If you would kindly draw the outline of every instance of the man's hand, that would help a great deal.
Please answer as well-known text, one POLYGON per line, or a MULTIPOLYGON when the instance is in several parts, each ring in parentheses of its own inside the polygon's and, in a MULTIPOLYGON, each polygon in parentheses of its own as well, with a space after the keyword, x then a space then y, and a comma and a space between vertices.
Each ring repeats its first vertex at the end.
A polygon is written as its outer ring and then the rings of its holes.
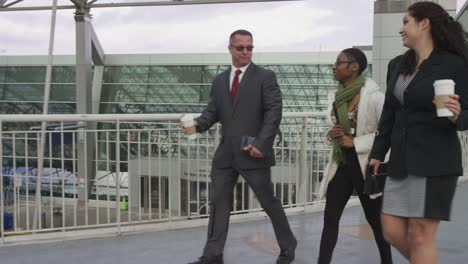
POLYGON ((245 151, 249 151, 251 157, 258 158, 264 158, 264 156, 257 148, 250 144, 245 147, 244 148, 245 151))
MULTIPOLYGON (((181 130, 184 134, 186 134, 186 130, 184 126, 183 125, 183 124, 180 120, 181 130)), ((180 118, 181 121, 182 119, 185 115, 186 114, 182 114, 180 118)), ((198 123, 197 125, 196 119, 195 121, 194 119, 195 127, 197 127, 198 123)))
POLYGON ((350 148, 354 147, 354 137, 352 136, 345 135, 340 138, 340 145, 345 148, 350 148))

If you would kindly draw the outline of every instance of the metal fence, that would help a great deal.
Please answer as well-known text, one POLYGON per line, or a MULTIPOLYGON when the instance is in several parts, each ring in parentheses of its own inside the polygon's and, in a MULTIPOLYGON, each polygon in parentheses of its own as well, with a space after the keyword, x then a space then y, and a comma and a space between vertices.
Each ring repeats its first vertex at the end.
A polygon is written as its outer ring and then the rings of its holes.
MULTIPOLYGON (((216 126, 206 133, 200 134, 195 141, 189 141, 181 131, 178 114, 141 114, 137 115, 8 115, 0 116, 1 172, 0 188, 2 200, 0 207, 1 235, 4 244, 14 235, 25 235, 61 231, 67 231, 109 227, 118 227, 160 222, 189 220, 208 216, 209 211, 208 200, 210 189, 211 160, 220 138, 221 126, 216 126), (47 126, 40 126, 42 122, 47 122, 47 126)), ((276 166, 272 168, 272 181, 276 196, 282 201, 285 208, 303 207, 316 201, 316 190, 328 157, 329 146, 324 143, 323 137, 326 130, 323 113, 285 113, 279 135, 275 142, 276 166)), ((261 206, 241 176, 234 192, 233 214, 244 214, 261 211, 261 206)))
MULTIPOLYGON (((56 237, 66 237, 67 233, 88 231, 91 236, 99 230, 113 228, 119 230, 144 224, 185 223, 209 216, 209 207, 211 159, 220 140, 221 126, 215 126, 209 131, 200 135, 192 142, 180 131, 179 114, 140 114, 132 115, 0 115, 0 169, 2 176, 0 180, 0 221, 1 243, 13 242, 20 236, 34 241, 34 234, 52 234, 56 237), (47 126, 39 126, 45 121, 47 126)), ((275 194, 282 202, 287 211, 304 211, 306 207, 317 202, 317 192, 330 151, 330 146, 325 143, 324 137, 327 130, 324 113, 285 113, 274 146, 277 165, 272 168, 272 182, 275 194)), ((234 190, 232 213, 241 218, 262 211, 258 201, 241 176, 234 190)), ((463 148, 464 166, 468 166, 468 134, 460 133, 463 148)))

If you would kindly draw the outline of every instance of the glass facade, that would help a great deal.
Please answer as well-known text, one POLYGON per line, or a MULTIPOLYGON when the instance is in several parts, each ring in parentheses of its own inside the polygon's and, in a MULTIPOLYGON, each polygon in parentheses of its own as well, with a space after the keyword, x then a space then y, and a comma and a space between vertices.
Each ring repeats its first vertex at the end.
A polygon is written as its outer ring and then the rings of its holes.
MULTIPOLYGON (((206 104, 209 95, 212 79, 223 71, 227 69, 227 65, 211 65, 209 66, 110 66, 105 69, 101 100, 101 113, 170 113, 201 112, 206 104)), ((325 110, 328 91, 336 85, 332 73, 332 65, 316 65, 262 65, 275 72, 282 90, 284 101, 284 111, 288 112, 315 111, 325 110)), ((372 71, 368 70, 365 75, 370 76, 372 71)))
MULTIPOLYGON (((212 79, 226 69, 228 65, 159 66, 148 65, 144 66, 105 66, 101 95, 100 113, 171 113, 202 112, 208 100, 212 79)), ((311 64, 309 65, 261 65, 275 72, 283 94, 284 112, 321 111, 326 107, 327 94, 329 90, 334 88, 336 83, 333 79, 331 64, 311 64)), ((36 114, 42 112, 46 66, 2 66, 0 70, 0 114, 36 114)), ((49 113, 60 114, 75 113, 76 108, 75 101, 75 66, 55 66, 53 69, 49 113)), ((366 75, 371 77, 371 70, 367 70, 366 75)))
MULTIPOLYGON (((6 67, 0 67, 0 114, 38 114, 42 113, 44 93, 46 66, 8 66, 6 67)), ((51 92, 49 109, 49 113, 64 114, 75 113, 76 108, 75 101, 76 96, 75 93, 76 89, 75 80, 75 66, 55 66, 52 73, 51 92)))

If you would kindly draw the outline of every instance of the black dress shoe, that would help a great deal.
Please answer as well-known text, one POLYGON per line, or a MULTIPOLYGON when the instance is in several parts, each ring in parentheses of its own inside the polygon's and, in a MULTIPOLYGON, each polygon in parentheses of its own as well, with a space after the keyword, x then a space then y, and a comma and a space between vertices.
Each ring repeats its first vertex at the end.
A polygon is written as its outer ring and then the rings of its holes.
POLYGON ((202 256, 196 261, 188 263, 189 264, 223 264, 223 255, 221 254, 222 255, 212 256, 210 257, 202 256))
POLYGON ((276 264, 290 264, 295 258, 295 249, 293 246, 292 248, 282 249, 278 258, 276 264))

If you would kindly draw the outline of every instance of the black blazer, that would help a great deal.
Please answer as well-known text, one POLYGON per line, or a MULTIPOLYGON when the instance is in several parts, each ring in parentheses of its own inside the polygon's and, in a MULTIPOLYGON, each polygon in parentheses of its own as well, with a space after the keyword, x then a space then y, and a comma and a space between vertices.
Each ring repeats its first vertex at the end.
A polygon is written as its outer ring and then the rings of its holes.
POLYGON ((282 116, 282 95, 274 72, 255 65, 251 63, 242 77, 235 101, 233 104, 230 93, 230 68, 214 78, 212 85, 210 99, 206 108, 200 117, 196 119, 198 132, 206 131, 217 122, 221 122, 222 128, 222 138, 213 158, 213 166, 217 168, 224 168, 236 165, 243 169, 267 168, 275 165, 275 159, 273 151, 273 143, 278 131, 282 116), (241 139, 244 135, 256 138, 252 144, 264 154, 265 158, 254 158, 250 156, 249 152, 241 150, 241 139))
POLYGON ((387 88, 383 110, 371 153, 369 158, 383 161, 387 152, 391 148, 389 167, 390 177, 403 178, 409 174, 419 176, 463 176, 461 145, 456 130, 466 130, 468 126, 468 67, 462 58, 451 53, 434 50, 429 57, 421 64, 420 69, 408 86, 404 93, 404 104, 400 103, 394 95, 394 90, 399 74, 398 70, 403 56, 397 57, 389 62, 387 77, 387 88), (434 95, 433 82, 440 79, 452 79, 456 84, 455 93, 461 96, 460 101, 463 110, 457 124, 453 124, 448 118, 441 118, 437 117, 435 105, 432 103, 434 95))

